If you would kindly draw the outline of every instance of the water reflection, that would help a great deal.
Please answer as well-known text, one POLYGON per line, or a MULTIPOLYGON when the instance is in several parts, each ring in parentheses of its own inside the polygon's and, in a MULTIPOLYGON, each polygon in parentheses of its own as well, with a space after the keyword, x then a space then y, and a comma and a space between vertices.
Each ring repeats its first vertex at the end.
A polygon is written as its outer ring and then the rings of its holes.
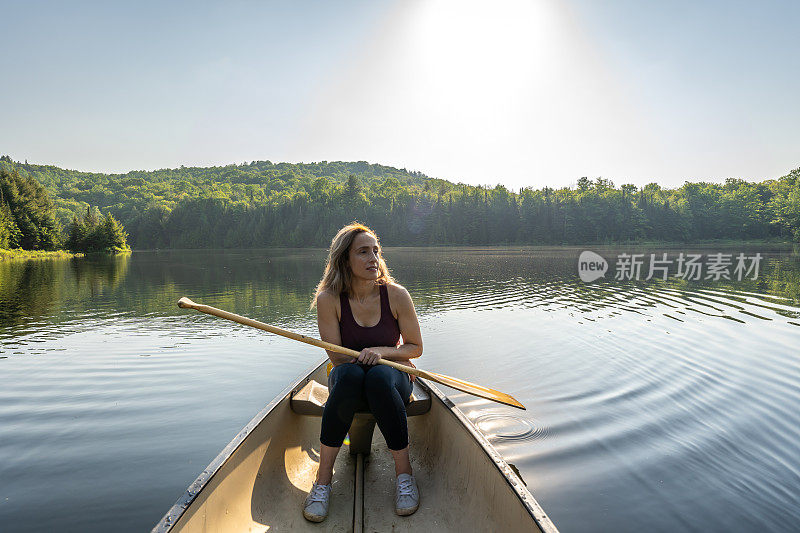
POLYGON ((127 254, 113 257, 95 257, 42 260, 0 262, 0 327, 24 323, 41 317, 60 312, 65 303, 73 301, 84 301, 115 287, 125 276, 130 258, 127 254))
MULTIPOLYGON (((434 313, 441 309, 493 309, 516 308, 571 309, 589 321, 623 312, 644 313, 655 307, 667 307, 677 311, 666 315, 678 321, 685 311, 739 321, 741 313, 767 320, 785 318, 795 325, 800 321, 800 257, 786 249, 761 251, 766 257, 758 280, 687 281, 679 279, 620 282, 608 279, 586 285, 575 275, 579 249, 481 249, 471 248, 419 249, 397 248, 385 250, 393 274, 410 290, 420 313, 434 313)), ((129 255, 45 261, 0 262, 0 326, 10 326, 64 311, 81 312, 86 303, 142 317, 156 313, 180 314, 173 304, 184 294, 213 306, 254 314, 259 318, 280 321, 310 315, 308 305, 326 258, 323 250, 249 250, 241 251, 179 251, 139 252, 129 255)), ((605 251, 608 257, 619 251, 611 248, 605 251)))

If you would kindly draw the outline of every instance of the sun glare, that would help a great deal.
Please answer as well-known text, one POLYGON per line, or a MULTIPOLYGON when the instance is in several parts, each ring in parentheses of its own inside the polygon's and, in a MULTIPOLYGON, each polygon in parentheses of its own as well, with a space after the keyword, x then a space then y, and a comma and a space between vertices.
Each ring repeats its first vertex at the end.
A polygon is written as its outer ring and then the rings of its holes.
POLYGON ((410 32, 408 52, 419 59, 421 79, 435 87, 450 89, 459 88, 467 94, 494 94, 498 88, 508 87, 521 88, 534 80, 533 72, 550 57, 548 46, 552 19, 545 4, 538 2, 513 1, 496 3, 468 2, 456 2, 448 0, 435 0, 420 5, 410 32))
POLYGON ((470 1, 434 0, 400 6, 374 34, 355 62, 337 70, 337 77, 309 113, 305 129, 294 150, 297 154, 313 151, 318 159, 347 159, 380 161, 387 164, 425 170, 429 175, 472 183, 494 184, 501 181, 515 188, 585 175, 589 168, 605 168, 607 162, 621 155, 610 147, 629 146, 629 136, 634 135, 629 107, 564 6, 549 0, 529 1, 513 0, 488 3, 470 1))

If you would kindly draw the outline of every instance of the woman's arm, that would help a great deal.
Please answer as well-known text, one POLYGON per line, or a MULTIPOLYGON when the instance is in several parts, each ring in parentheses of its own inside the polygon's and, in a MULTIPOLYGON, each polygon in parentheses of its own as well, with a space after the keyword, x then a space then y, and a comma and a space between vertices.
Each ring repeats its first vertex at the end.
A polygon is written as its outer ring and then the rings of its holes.
POLYGON ((398 323, 403 340, 403 344, 398 347, 374 347, 363 349, 357 361, 367 364, 376 364, 379 358, 405 363, 411 359, 421 356, 423 347, 421 332, 413 302, 408 292, 404 287, 397 285, 389 285, 390 305, 396 310, 398 323))
MULTIPOLYGON (((318 327, 320 338, 324 341, 332 343, 337 345, 341 345, 341 336, 339 326, 339 322, 336 311, 336 300, 333 295, 326 291, 319 295, 316 302, 318 327)), ((355 359, 345 355, 325 350, 334 366, 355 361, 355 359)))

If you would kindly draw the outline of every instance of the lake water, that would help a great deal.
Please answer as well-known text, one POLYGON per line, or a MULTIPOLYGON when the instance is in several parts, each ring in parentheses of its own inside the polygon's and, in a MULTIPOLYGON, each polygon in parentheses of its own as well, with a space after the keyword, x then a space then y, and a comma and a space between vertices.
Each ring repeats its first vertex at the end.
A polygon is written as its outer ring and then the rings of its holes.
MULTIPOLYGON (((419 314, 426 349, 417 366, 472 381, 515 395, 529 410, 521 412, 444 388, 519 473, 560 531, 797 531, 800 513, 800 256, 787 247, 739 247, 693 251, 763 254, 757 280, 684 281, 680 279, 617 281, 611 275, 587 285, 577 277, 579 248, 503 248, 387 249, 385 255, 395 277, 410 290, 419 314)), ((0 263, 0 531, 148 531, 235 434, 290 381, 323 356, 321 350, 176 307, 181 296, 316 337, 316 325, 308 301, 325 263, 323 250, 143 251, 117 258, 0 263)), ((620 253, 679 253, 693 250, 592 248, 612 263, 620 253)))

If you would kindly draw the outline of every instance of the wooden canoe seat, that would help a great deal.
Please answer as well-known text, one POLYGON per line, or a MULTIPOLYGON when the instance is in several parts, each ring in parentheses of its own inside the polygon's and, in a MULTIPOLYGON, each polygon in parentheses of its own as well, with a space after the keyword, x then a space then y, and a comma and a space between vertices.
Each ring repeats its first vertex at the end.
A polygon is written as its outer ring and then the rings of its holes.
MULTIPOLYGON (((290 402, 292 411, 300 415, 321 417, 329 394, 328 387, 314 380, 309 380, 303 387, 292 393, 290 402)), ((373 432, 376 420, 364 401, 358 408, 349 432, 350 442, 350 454, 362 453, 366 455, 370 453, 373 432)), ((417 416, 427 413, 431 408, 431 397, 427 391, 415 380, 410 401, 406 406, 407 416, 417 416)))

